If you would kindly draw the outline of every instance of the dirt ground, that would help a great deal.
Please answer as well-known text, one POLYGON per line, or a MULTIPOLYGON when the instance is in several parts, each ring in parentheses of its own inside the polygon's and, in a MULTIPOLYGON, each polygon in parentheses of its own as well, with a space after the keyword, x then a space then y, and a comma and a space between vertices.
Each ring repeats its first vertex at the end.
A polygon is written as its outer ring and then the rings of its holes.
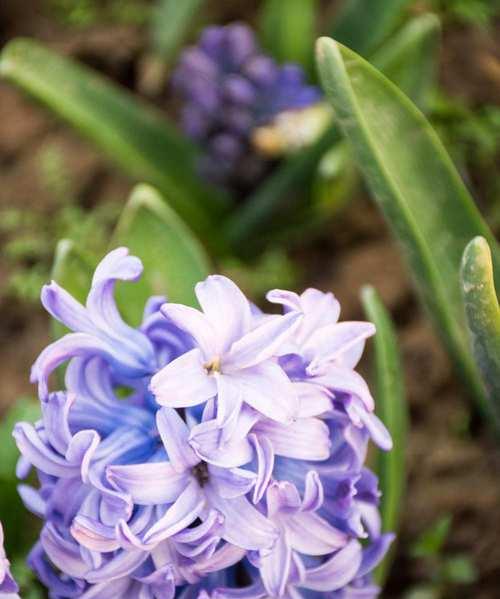
MULTIPOLYGON (((469 399, 457 381, 448 359, 441 348, 417 302, 398 250, 372 203, 362 192, 321 237, 307 247, 293 250, 307 275, 302 284, 334 291, 343 304, 343 318, 363 318, 358 296, 360 287, 369 282, 377 288, 396 321, 402 350, 411 412, 411 426, 408 451, 408 487, 396 559, 385 597, 400 598, 408 588, 431 575, 426 566, 410 557, 409 548, 418 535, 444 515, 452 514, 453 522, 445 550, 449 555, 467 553, 479 571, 479 581, 472 586, 454 588, 448 599, 494 599, 500 596, 500 450, 470 408, 469 399)), ((44 144, 55 143, 62 148, 82 205, 90 205, 109 195, 125 198, 131 183, 105 163, 97 153, 66 128, 4 83, 0 83, 0 209, 15 207, 48 214, 54 209, 53 200, 41 184, 36 166, 37 155, 44 144)), ((145 34, 132 26, 108 26, 77 32, 65 29, 40 15, 36 4, 3 0, 0 6, 0 44, 17 35, 33 35, 60 51, 72 54, 131 88, 136 88, 141 78, 140 65, 146 46, 145 34)), ((48 320, 40 309, 2 295, 0 301, 0 379, 3 387, 0 402, 0 410, 21 395, 34 393, 28 380, 30 365, 48 339, 48 320)), ((500 103, 500 86, 498 46, 483 36, 457 28, 445 33, 441 77, 450 93, 466 96, 473 103, 500 103)), ((0 281, 5 281, 9 266, 0 257, 0 281)))

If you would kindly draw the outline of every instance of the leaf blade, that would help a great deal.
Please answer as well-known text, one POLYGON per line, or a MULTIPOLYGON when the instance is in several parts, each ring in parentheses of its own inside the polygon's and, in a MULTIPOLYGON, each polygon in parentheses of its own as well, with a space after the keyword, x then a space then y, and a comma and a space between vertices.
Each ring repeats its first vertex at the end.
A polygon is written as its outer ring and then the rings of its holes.
POLYGON ((223 202, 218 194, 207 190, 195 173, 196 152, 192 146, 171 127, 161 113, 139 101, 130 94, 90 69, 71 60, 56 54, 34 40, 19 38, 6 45, 1 54, 0 63, 0 75, 38 100, 78 130, 105 153, 130 176, 152 183, 171 197, 175 209, 198 231, 206 230, 212 222, 210 211, 220 213, 223 208, 223 202))
POLYGON ((300 64, 307 70, 311 70, 313 55, 315 24, 317 9, 317 0, 288 0, 284 11, 282 0, 266 0, 263 5, 260 17, 260 24, 261 36, 264 47, 280 62, 294 62, 300 64))
POLYGON ((475 237, 467 246, 464 252, 461 269, 461 284, 465 311, 472 351, 479 369, 482 374, 495 416, 500 420, 500 310, 495 289, 491 251, 486 240, 481 237, 475 237))
POLYGON ((367 56, 377 48, 392 32, 402 18, 406 9, 410 6, 413 0, 345 0, 341 11, 337 15, 330 32, 331 37, 361 54, 367 56))
MULTIPOLYGON (((383 530, 397 532, 402 513, 402 501, 406 486, 406 454, 409 413, 405 393, 402 365, 394 325, 375 288, 368 286, 362 289, 363 308, 368 319, 375 324, 377 331, 374 339, 375 351, 375 369, 376 375, 375 396, 378 415, 387 427, 393 439, 393 448, 390 452, 377 451, 376 468, 382 494, 380 508, 383 530)), ((392 560, 390 552, 377 569, 377 583, 383 584, 392 560)))
POLYGON ((212 269, 208 258, 201 244, 155 189, 145 184, 139 184, 134 189, 127 204, 124 209, 112 238, 111 247, 126 245, 132 253, 140 257, 144 265, 144 272, 141 280, 133 285, 118 285, 117 290, 117 298, 120 308, 128 321, 135 325, 139 324, 145 302, 151 295, 161 295, 167 293, 169 301, 195 305, 194 285, 208 275, 212 269))
MULTIPOLYGON (((394 85, 358 55, 330 39, 324 38, 318 42, 319 67, 324 86, 336 112, 337 121, 352 145, 357 161, 377 202, 404 249, 425 304, 450 353, 457 364, 457 371, 484 413, 489 416, 490 410, 477 369, 470 355, 464 333, 463 316, 458 277, 462 249, 473 235, 484 235, 498 252, 494 238, 479 213, 439 139, 422 114, 394 85)), ((500 269, 498 253, 494 260, 500 269)))
POLYGON ((184 0, 180 2, 177 0, 158 0, 151 19, 151 34, 154 48, 158 54, 166 60, 170 60, 176 52, 181 44, 196 14, 202 7, 204 0, 184 0))

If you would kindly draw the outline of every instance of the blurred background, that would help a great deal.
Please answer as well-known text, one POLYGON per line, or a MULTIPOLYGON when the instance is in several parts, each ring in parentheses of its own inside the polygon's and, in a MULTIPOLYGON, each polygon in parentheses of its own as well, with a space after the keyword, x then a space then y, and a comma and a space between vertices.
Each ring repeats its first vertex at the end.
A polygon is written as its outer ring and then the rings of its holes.
MULTIPOLYGON (((363 319, 359 296, 361 286, 374 284, 396 322, 402 352, 411 413, 411 426, 408 450, 408 483, 399 546, 384 597, 420 599, 460 598, 491 599, 499 597, 500 557, 500 451, 473 410, 416 299, 398 249, 367 192, 359 183, 328 212, 320 229, 305 237, 295 235, 272 245, 252 263, 225 258, 216 265, 258 300, 266 289, 276 286, 298 289, 311 286, 333 291, 342 303, 344 319, 363 319)), ((40 287, 49 277, 56 243, 63 236, 85 246, 95 255, 102 255, 133 182, 62 122, 7 83, 0 81, 0 379, 2 383, 0 414, 17 401, 35 395, 29 380, 29 368, 49 337, 49 322, 38 301, 40 287)), ((426 109, 490 226, 498 233, 500 224, 500 20, 497 0, 421 0, 407 3, 405 20, 429 12, 439 15, 442 29, 435 80, 426 109)), ((0 7, 0 47, 18 35, 36 38, 57 52, 79 60, 165 111, 175 123, 180 119, 168 80, 176 59, 162 56, 161 26, 153 17, 161 4, 142 0, 2 0, 0 7)), ((256 0, 210 0, 197 12, 186 35, 186 44, 195 42, 203 25, 242 21, 257 27, 262 4, 256 0)), ((341 8, 342 1, 324 0, 318 4, 317 30, 341 8)))

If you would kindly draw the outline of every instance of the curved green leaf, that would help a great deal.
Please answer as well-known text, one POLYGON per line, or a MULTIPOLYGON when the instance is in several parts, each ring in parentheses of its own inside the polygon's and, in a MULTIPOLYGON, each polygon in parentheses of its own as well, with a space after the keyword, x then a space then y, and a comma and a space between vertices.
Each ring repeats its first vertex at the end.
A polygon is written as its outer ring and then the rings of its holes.
POLYGON ((467 245, 463 256, 461 272, 462 290, 466 316, 473 353, 482 376, 494 411, 500 422, 500 310, 495 289, 491 251, 485 238, 477 237, 467 245))
POLYGON ((343 6, 336 18, 330 33, 332 37, 363 55, 367 56, 373 51, 391 34, 403 17, 406 10, 414 0, 343 0, 343 6))
POLYGON ((123 211, 112 240, 111 247, 126 245, 131 252, 140 257, 144 265, 144 272, 141 279, 136 284, 117 285, 117 300, 123 314, 130 323, 136 325, 140 322, 145 301, 152 295, 167 295, 170 301, 192 305, 196 305, 193 286, 208 275, 211 269, 207 256, 202 246, 189 229, 171 209, 156 190, 148 185, 140 184, 134 189, 128 202, 123 211))
MULTIPOLYGON (((95 261, 81 250, 77 248, 74 242, 68 239, 63 239, 59 241, 55 252, 53 265, 51 274, 51 278, 72 295, 80 302, 84 304, 91 284, 94 269, 96 265, 95 261)), ((68 331, 65 326, 52 318, 51 324, 53 336, 56 340, 68 331)))
POLYGON ((428 13, 412 19, 388 40, 383 45, 371 58, 370 62, 381 71, 420 107, 425 107, 428 101, 431 88, 435 80, 437 62, 441 33, 441 22, 436 15, 428 13))
MULTIPOLYGON (((382 494, 380 507, 383 531, 398 532, 406 481, 405 455, 407 444, 407 435, 409 412, 405 394, 403 368, 400 357, 394 326, 387 311, 375 289, 371 287, 365 287, 362 291, 362 301, 367 318, 376 325, 377 332, 374 339, 375 349, 375 394, 377 413, 390 432, 393 440, 393 449, 388 452, 377 451, 376 471, 378 475, 382 494)), ((380 585, 385 580, 391 560, 390 553, 378 568, 377 581, 380 585)))
POLYGON ((169 59, 174 55, 181 44, 197 13, 203 5, 204 0, 157 0, 155 8, 152 12, 151 25, 151 33, 153 45, 156 52, 165 59, 169 59))
POLYGON ((162 114, 140 102, 130 94, 90 69, 64 57, 59 56, 34 40, 18 39, 6 45, 1 54, 0 63, 0 75, 17 85, 63 118, 93 142, 130 176, 152 184, 170 197, 174 209, 198 231, 204 231, 210 226, 213 217, 211 211, 221 211, 221 198, 207 189, 194 172, 195 151, 191 145, 173 130, 162 114))
POLYGON ((276 59, 281 62, 293 61, 300 64, 309 71, 312 63, 315 34, 315 27, 317 0, 287 0, 285 8, 281 0, 266 0, 263 4, 261 15, 261 36, 263 44, 276 59))
POLYGON ((487 415, 491 413, 477 368, 469 352, 465 331, 459 281, 459 271, 463 247, 475 235, 482 235, 490 241, 497 269, 500 264, 496 243, 478 211, 439 139, 425 118, 404 94, 367 62, 353 52, 330 39, 324 38, 318 41, 318 61, 323 85, 335 109, 337 121, 352 145, 357 163, 396 236, 401 242, 427 308, 457 365, 459 374, 487 415))

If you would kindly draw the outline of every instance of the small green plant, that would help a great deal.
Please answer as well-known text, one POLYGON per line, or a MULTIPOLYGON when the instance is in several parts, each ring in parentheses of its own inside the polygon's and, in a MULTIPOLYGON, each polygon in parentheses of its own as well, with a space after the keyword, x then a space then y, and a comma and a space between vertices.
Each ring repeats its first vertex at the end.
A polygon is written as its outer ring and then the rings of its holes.
POLYGON ((450 555, 446 553, 445 547, 452 525, 452 517, 447 514, 440 518, 430 527, 423 532, 412 547, 411 554, 414 559, 422 560, 425 564, 430 580, 411 589, 405 594, 404 599, 442 599, 456 595, 458 587, 474 583, 477 579, 477 570, 468 554, 456 554, 450 555))

